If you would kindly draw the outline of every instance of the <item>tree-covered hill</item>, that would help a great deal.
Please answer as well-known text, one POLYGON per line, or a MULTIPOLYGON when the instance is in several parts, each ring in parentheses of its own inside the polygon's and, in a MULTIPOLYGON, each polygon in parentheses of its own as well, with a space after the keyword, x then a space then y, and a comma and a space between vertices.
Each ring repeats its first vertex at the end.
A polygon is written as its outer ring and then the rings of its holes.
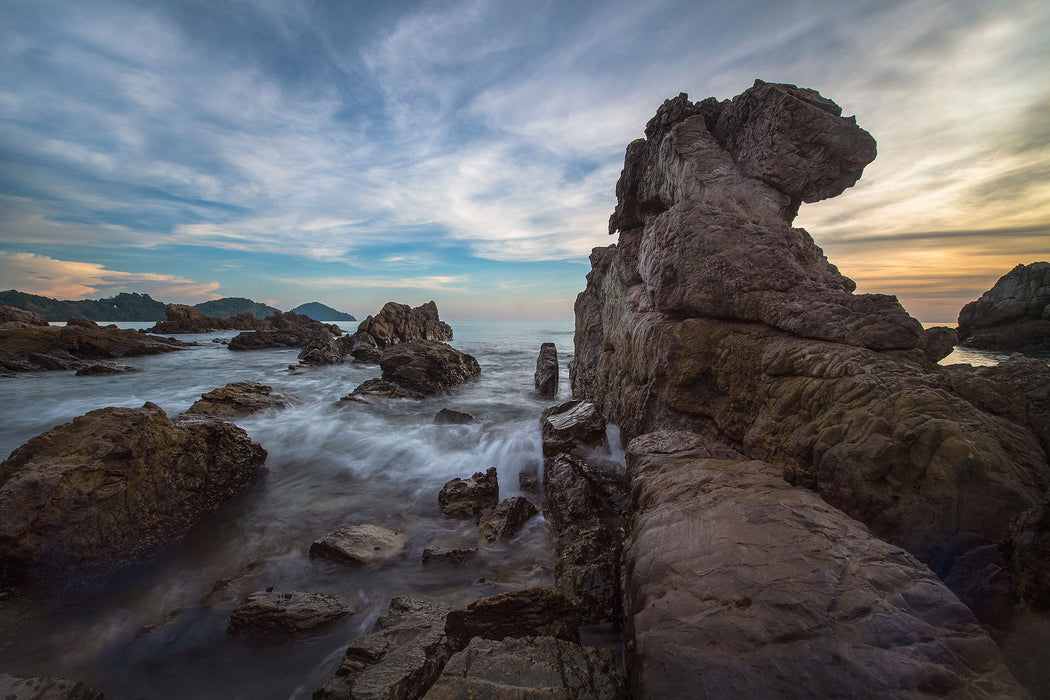
POLYGON ((164 303, 152 299, 149 295, 134 293, 120 293, 113 297, 94 300, 57 300, 49 297, 10 290, 0 292, 0 304, 35 312, 40 314, 50 321, 65 321, 71 317, 83 318, 95 321, 161 321, 165 319, 164 303))
POLYGON ((253 314, 256 318, 263 319, 272 315, 279 310, 274 307, 245 298, 233 297, 228 297, 196 304, 195 307, 207 315, 215 318, 224 319, 229 318, 239 313, 247 312, 253 314))
POLYGON ((314 320, 327 322, 334 321, 355 321, 357 320, 353 315, 338 311, 333 308, 319 302, 307 302, 291 310, 295 313, 306 316, 314 320))

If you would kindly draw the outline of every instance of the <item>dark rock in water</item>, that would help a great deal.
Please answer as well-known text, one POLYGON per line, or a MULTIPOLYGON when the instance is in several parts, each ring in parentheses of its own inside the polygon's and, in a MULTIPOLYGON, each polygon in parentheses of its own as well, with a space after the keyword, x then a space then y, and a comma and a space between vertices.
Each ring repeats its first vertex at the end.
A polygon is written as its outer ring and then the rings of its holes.
POLYGON ((538 514, 538 510, 528 499, 519 496, 504 500, 494 507, 484 509, 480 515, 478 528, 484 538, 490 542, 505 541, 512 539, 520 532, 531 518, 538 514))
POLYGON ((438 500, 442 513, 447 516, 475 516, 481 513, 484 509, 495 506, 498 501, 498 481, 496 467, 491 467, 485 473, 477 472, 468 480, 456 478, 446 482, 439 493, 438 500))
POLYGON ((540 486, 541 480, 539 466, 537 463, 531 461, 522 467, 519 473, 519 487, 523 492, 536 495, 540 494, 540 486))
POLYGON ((544 410, 540 420, 544 455, 583 449, 588 450, 593 448, 608 452, 605 419, 594 403, 580 401, 568 401, 544 410))
POLYGON ((363 564, 376 568, 390 563, 401 555, 405 547, 406 539, 403 534, 376 525, 365 524, 343 527, 326 535, 312 544, 309 551, 311 557, 324 557, 340 561, 346 561, 363 564))
POLYGON ((1014 577, 1021 599, 1033 607, 1050 608, 1050 499, 1018 516, 1011 525, 1011 552, 1014 577))
POLYGON ((273 393, 271 386, 251 381, 246 382, 232 382, 223 387, 207 392, 186 411, 185 416, 206 416, 224 419, 233 419, 249 415, 262 410, 283 408, 289 404, 289 398, 279 393, 273 393))
POLYGON ((0 673, 0 698, 7 700, 104 700, 104 694, 87 686, 80 682, 66 679, 43 677, 24 678, 0 673))
POLYGON ((311 366, 321 366, 344 363, 346 354, 339 341, 327 332, 318 332, 311 335, 298 356, 300 364, 311 366))
POLYGON ((240 333, 228 342, 229 350, 246 350, 266 348, 302 348, 314 341, 318 342, 318 336, 336 337, 342 335, 342 330, 335 325, 323 323, 291 312, 285 313, 278 312, 262 321, 261 328, 240 333))
POLYGON ((308 634, 324 628, 337 620, 355 613, 349 602, 338 596, 319 593, 292 591, 286 592, 262 591, 249 594, 232 613, 229 621, 228 632, 237 635, 256 637, 284 636, 308 634))
POLYGON ((926 693, 965 697, 1025 697, 996 647, 971 613, 928 569, 904 551, 875 538, 864 527, 807 490, 791 487, 781 476, 783 469, 748 457, 690 432, 658 432, 634 439, 627 450, 633 511, 624 555, 626 624, 632 690, 645 697, 892 697, 926 693))
POLYGON ((251 481, 267 453, 238 426, 215 420, 171 421, 160 407, 148 402, 141 408, 106 408, 92 411, 34 438, 12 452, 10 458, 0 465, 0 568, 7 579, 25 578, 58 583, 105 573, 142 558, 181 538, 202 515, 218 507, 251 481))
POLYGON ((442 408, 435 416, 434 421, 435 424, 467 424, 474 423, 476 419, 471 414, 446 408, 442 408))
POLYGON ((462 698, 484 698, 488 700, 517 700, 523 698, 592 698, 619 700, 627 697, 623 674, 610 650, 585 647, 552 637, 524 637, 496 641, 476 638, 448 661, 437 681, 424 696, 427 700, 456 700, 462 698))
POLYGON ((536 370, 534 376, 534 386, 538 393, 545 398, 553 398, 557 395, 559 380, 559 372, 556 345, 548 342, 542 344, 536 365, 536 370))
POLYGON ((384 350, 380 364, 383 378, 404 388, 428 395, 441 394, 478 376, 481 370, 475 358, 444 343, 426 340, 417 340, 391 346, 384 350))
POLYGON ((453 610, 448 613, 445 631, 454 648, 461 649, 474 637, 499 641, 509 637, 548 636, 579 644, 579 622, 574 609, 567 599, 558 592, 545 588, 533 588, 524 590, 511 591, 480 599, 468 605, 467 610, 453 610))
POLYGON ((474 558, 477 555, 478 549, 465 547, 457 548, 429 547, 424 549, 422 556, 422 563, 426 565, 438 563, 442 563, 452 565, 457 565, 462 564, 474 558))
POLYGON ((183 349, 186 345, 174 339, 147 335, 135 330, 120 330, 113 327, 101 328, 92 323, 54 327, 36 322, 13 321, 0 325, 0 368, 15 372, 81 369, 87 365, 86 361, 169 352, 183 349))
POLYGON ((377 620, 373 631, 351 642, 334 677, 313 695, 314 700, 345 700, 349 698, 420 698, 434 682, 453 651, 445 634, 445 617, 449 611, 447 607, 408 597, 395 597, 391 601, 388 613, 377 620))
POLYGON ((99 363, 83 367, 75 372, 76 376, 86 376, 107 375, 120 374, 139 371, 138 368, 126 365, 111 363, 99 363))
POLYGON ((1028 265, 1018 265, 997 281, 995 285, 977 300, 966 304, 960 312, 958 320, 958 333, 962 345, 992 350, 1023 351, 1050 351, 1050 262, 1035 262, 1028 265))
POLYGON ((379 348, 417 340, 444 341, 452 340, 453 334, 451 327, 447 323, 440 321, 436 304, 431 301, 413 309, 406 305, 389 301, 376 316, 369 316, 358 326, 358 332, 368 333, 374 338, 379 348))
POLYGON ((269 327, 268 323, 247 312, 242 313, 226 318, 220 318, 207 315, 202 310, 192 306, 180 304, 169 304, 165 306, 166 320, 155 324, 148 332, 173 334, 200 333, 216 330, 261 330, 269 327))
POLYGON ((20 328, 30 326, 39 326, 46 327, 50 325, 47 319, 43 316, 34 312, 17 308, 12 306, 0 305, 0 330, 11 328, 20 328))
POLYGON ((421 393, 404 389, 383 379, 374 378, 367 380, 357 387, 348 395, 341 397, 340 401, 351 401, 360 403, 371 404, 384 399, 397 399, 420 400, 425 397, 421 393))

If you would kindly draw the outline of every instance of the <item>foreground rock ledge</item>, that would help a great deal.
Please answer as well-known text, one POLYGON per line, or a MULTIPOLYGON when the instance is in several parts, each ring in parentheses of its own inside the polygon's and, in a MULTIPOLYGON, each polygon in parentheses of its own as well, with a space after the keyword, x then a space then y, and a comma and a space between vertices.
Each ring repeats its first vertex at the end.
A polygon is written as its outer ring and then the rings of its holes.
POLYGON ((658 432, 633 439, 628 450, 632 513, 625 553, 625 599, 631 687, 637 697, 896 697, 927 694, 977 698, 1030 697, 1011 675, 999 651, 971 613, 924 565, 902 550, 870 536, 867 529, 807 490, 790 487, 781 477, 781 470, 689 432, 658 432))
POLYGON ((181 537, 204 514, 216 508, 250 482, 267 453, 236 425, 214 420, 171 420, 159 406, 148 402, 141 408, 106 408, 93 411, 38 436, 16 449, 0 467, 0 574, 7 579, 43 579, 56 583, 74 581, 81 574, 101 574, 150 554, 181 537))

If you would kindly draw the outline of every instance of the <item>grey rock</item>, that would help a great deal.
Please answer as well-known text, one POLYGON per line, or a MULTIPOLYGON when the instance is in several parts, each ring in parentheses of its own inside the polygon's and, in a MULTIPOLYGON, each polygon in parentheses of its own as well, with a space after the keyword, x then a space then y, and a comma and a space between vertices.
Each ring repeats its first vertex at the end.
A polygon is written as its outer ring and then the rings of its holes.
POLYGON ((330 558, 339 561, 351 562, 368 565, 377 568, 390 563, 401 555, 405 548, 406 538, 403 534, 375 525, 364 524, 343 527, 328 534, 312 544, 309 551, 310 556, 330 558))
POLYGON ((46 327, 50 325, 45 317, 37 313, 5 305, 0 305, 0 329, 15 328, 30 326, 37 326, 46 327))
POLYGON ((1050 500, 1048 500, 1016 517, 1011 526, 1011 564, 1020 597, 1031 606, 1050 609, 1050 500))
POLYGON ((594 447, 605 452, 608 448, 605 420, 595 403, 573 400, 556 405, 544 410, 540 421, 544 455, 583 449, 590 450, 594 447))
POLYGON ((457 425, 474 423, 476 420, 474 416, 468 413, 446 408, 442 408, 435 416, 434 423, 441 425, 448 425, 452 424, 457 425))
POLYGON ((960 312, 958 320, 958 333, 962 344, 971 347, 995 350, 1050 351, 1050 262, 1035 262, 1028 265, 1018 265, 997 281, 995 285, 977 300, 966 304, 960 312))
POLYGON ((542 344, 536 365, 536 370, 534 376, 534 387, 540 395, 547 398, 552 398, 557 395, 559 380, 559 372, 556 345, 548 342, 542 344))
POLYGON ((337 620, 353 614, 354 610, 348 601, 338 596, 319 593, 295 591, 278 592, 274 591, 260 591, 248 595, 232 612, 228 626, 228 632, 235 635, 265 638, 275 636, 291 636, 307 634, 321 630, 337 620))

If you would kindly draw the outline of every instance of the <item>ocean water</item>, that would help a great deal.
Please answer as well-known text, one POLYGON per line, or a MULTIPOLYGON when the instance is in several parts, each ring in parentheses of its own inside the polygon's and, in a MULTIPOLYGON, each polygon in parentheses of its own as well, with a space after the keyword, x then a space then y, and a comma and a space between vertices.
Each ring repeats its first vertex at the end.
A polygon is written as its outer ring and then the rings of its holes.
POLYGON ((203 393, 232 381, 255 380, 298 398, 294 406, 235 421, 269 452, 265 473, 254 484, 196 526, 185 539, 153 560, 124 573, 105 593, 52 612, 0 654, 0 671, 22 675, 66 676, 84 680, 114 698, 305 698, 331 677, 349 640, 369 630, 394 594, 420 595, 457 606, 500 591, 552 583, 554 562, 549 526, 537 516, 514 541, 482 547, 475 562, 456 568, 421 565, 425 546, 480 546, 472 522, 441 517, 436 497, 444 481, 497 467, 501 499, 520 494, 517 477, 522 468, 541 463, 538 416, 545 407, 570 397, 567 368, 572 356, 572 323, 456 323, 452 345, 475 356, 483 369, 479 378, 446 396, 369 406, 337 400, 365 380, 380 375, 379 367, 352 364, 290 371, 288 365, 297 363, 297 350, 230 351, 212 339, 233 337, 234 332, 176 336, 202 345, 181 352, 119 360, 142 371, 121 375, 76 378, 73 372, 29 373, 0 381, 0 454, 5 455, 31 437, 95 408, 157 403, 172 417, 184 411, 203 393), (322 634, 287 642, 254 643, 228 637, 225 629, 230 612, 246 594, 273 586, 275 590, 302 590, 341 594, 354 604, 355 614, 322 634), (310 542, 343 525, 373 523, 406 533, 408 544, 403 558, 377 570, 308 557, 310 542), (555 342, 562 371, 558 398, 542 400, 533 390, 535 363, 541 342, 555 342), (472 413, 478 422, 460 426, 434 426, 432 417, 444 407, 472 413))

